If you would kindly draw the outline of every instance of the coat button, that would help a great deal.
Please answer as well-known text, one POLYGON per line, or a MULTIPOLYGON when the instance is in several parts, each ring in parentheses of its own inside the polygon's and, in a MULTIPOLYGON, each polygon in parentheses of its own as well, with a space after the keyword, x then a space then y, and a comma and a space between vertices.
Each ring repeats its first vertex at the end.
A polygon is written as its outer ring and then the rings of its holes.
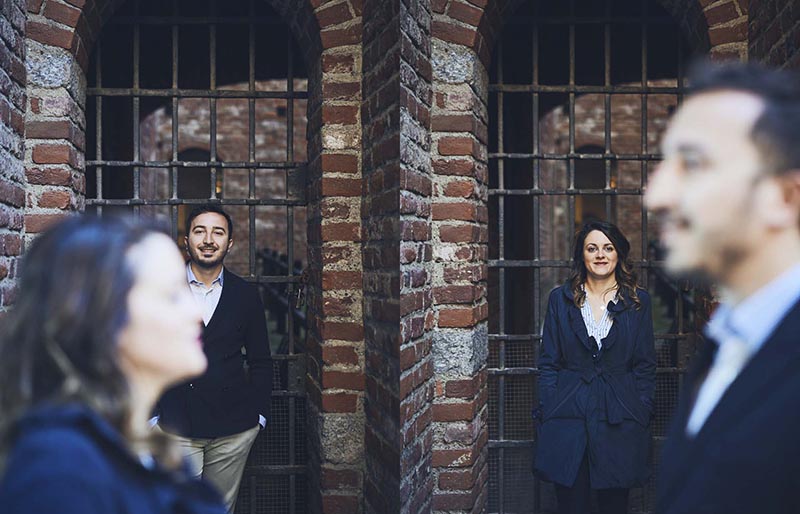
POLYGON ((194 384, 192 383, 190 383, 189 386, 190 388, 194 388, 194 384))

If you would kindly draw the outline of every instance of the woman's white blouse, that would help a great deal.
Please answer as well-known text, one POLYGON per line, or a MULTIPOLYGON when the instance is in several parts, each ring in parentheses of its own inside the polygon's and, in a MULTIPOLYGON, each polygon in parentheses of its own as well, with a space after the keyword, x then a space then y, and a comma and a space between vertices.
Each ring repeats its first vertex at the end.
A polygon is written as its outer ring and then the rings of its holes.
MULTIPOLYGON (((602 348, 602 341, 608 334, 611 328, 613 321, 613 317, 609 312, 606 306, 603 307, 603 314, 600 320, 596 321, 594 318, 591 306, 586 298, 581 309, 581 314, 589 336, 594 338, 597 343, 598 349, 602 348)), ((616 295, 613 300, 615 304, 618 299, 616 295)))

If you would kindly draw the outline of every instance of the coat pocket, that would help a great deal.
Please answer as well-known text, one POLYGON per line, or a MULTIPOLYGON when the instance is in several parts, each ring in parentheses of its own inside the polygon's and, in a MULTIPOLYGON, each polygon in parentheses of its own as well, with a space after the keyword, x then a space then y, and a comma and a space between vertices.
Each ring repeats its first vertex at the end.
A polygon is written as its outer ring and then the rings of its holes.
POLYGON ((570 400, 574 398, 581 384, 580 379, 576 379, 574 384, 564 384, 564 387, 559 387, 556 393, 556 395, 551 405, 545 405, 542 418, 542 422, 557 415, 570 400))

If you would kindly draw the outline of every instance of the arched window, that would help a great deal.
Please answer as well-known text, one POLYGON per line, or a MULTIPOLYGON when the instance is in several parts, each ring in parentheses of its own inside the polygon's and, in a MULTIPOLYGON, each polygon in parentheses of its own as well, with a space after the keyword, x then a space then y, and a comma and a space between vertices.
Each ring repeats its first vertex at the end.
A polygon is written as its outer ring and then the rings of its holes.
POLYGON ((159 219, 168 223, 178 244, 183 242, 185 216, 193 205, 209 201, 221 204, 234 218, 234 245, 225 265, 246 279, 259 283, 268 316, 270 339, 276 366, 272 421, 253 447, 238 498, 237 513, 304 512, 306 499, 305 394, 295 376, 302 376, 300 354, 304 340, 305 311, 293 309, 291 298, 306 262, 306 129, 307 75, 301 54, 286 24, 265 0, 129 0, 122 3, 105 26, 95 45, 89 66, 87 96, 86 209, 104 215, 123 213, 159 219))
MULTIPOLYGON (((536 435, 531 410, 539 403, 536 396, 537 358, 548 295, 568 277, 574 231, 589 218, 605 218, 619 225, 631 241, 633 259, 642 284, 653 294, 659 368, 653 431, 659 443, 677 396, 678 378, 684 362, 677 357, 690 350, 686 338, 692 329, 687 299, 649 259, 649 243, 654 237, 642 204, 643 187, 658 158, 658 140, 681 93, 683 66, 688 54, 677 23, 655 0, 523 1, 508 17, 494 51, 489 76, 489 265, 488 288, 489 312, 489 512, 549 512, 556 509, 552 487, 531 477, 531 457, 536 435)), ((652 512, 652 485, 632 494, 632 504, 637 511, 652 512)))

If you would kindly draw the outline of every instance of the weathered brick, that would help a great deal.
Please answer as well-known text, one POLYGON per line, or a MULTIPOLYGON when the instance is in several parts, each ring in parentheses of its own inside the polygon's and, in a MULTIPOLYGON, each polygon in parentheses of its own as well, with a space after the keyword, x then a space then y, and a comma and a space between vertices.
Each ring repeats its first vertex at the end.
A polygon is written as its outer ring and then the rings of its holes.
POLYGON ((479 289, 472 285, 450 285, 446 286, 441 286, 433 288, 433 296, 435 304, 458 304, 471 303, 478 298, 479 289))
POLYGON ((469 28, 452 23, 448 23, 437 20, 434 20, 431 27, 432 36, 441 40, 469 47, 472 48, 475 42, 476 30, 473 28, 469 28))
POLYGON ((322 349, 322 359, 324 364, 329 365, 348 365, 355 366, 359 364, 359 357, 354 347, 350 346, 324 346, 322 349))
POLYGON ((324 177, 322 180, 322 196, 337 196, 360 197, 362 193, 362 182, 360 179, 338 178, 340 177, 332 178, 324 177))
POLYGON ((66 29, 49 24, 33 21, 28 21, 26 30, 28 38, 46 45, 55 46, 69 50, 72 49, 73 41, 73 33, 66 29))
POLYGON ((322 109, 322 122, 328 124, 354 124, 358 122, 358 116, 359 110, 358 106, 346 105, 335 105, 323 104, 322 109))
POLYGON ((29 184, 44 185, 69 186, 72 182, 72 174, 69 169, 61 168, 51 168, 29 168, 26 172, 26 176, 29 184))
POLYGON ((322 170, 325 172, 352 173, 358 173, 358 156, 349 154, 330 154, 326 153, 321 155, 321 160, 322 170))
POLYGON ((364 372, 347 372, 326 370, 322 373, 322 386, 326 389, 346 389, 364 391, 364 372))
POLYGON ((361 482, 361 475, 358 471, 346 469, 333 469, 323 465, 320 470, 320 479, 322 488, 327 490, 334 489, 359 489, 361 482))
POLYGON ((322 42, 323 48, 328 49, 343 46, 356 44, 360 42, 361 30, 361 23, 355 23, 345 28, 321 30, 320 37, 322 42))
POLYGON ((708 8, 704 13, 707 22, 709 27, 712 27, 719 24, 724 24, 740 17, 740 15, 733 0, 728 2, 708 8))
POLYGON ((709 39, 712 46, 715 46, 728 43, 741 42, 745 42, 747 39, 747 30, 748 24, 744 22, 731 26, 719 27, 710 29, 709 34, 709 39))
POLYGON ((477 219, 477 212, 476 205, 471 203, 435 203, 432 207, 432 220, 451 220, 474 221, 477 219))
POLYGON ((322 284, 323 290, 327 291, 341 289, 362 289, 362 273, 359 271, 324 271, 322 274, 322 284))
POLYGON ((75 28, 81 13, 80 9, 77 9, 69 5, 60 3, 53 0, 49 0, 45 6, 43 15, 50 20, 75 28))
POLYGON ((45 230, 54 223, 64 219, 65 215, 63 214, 25 214, 25 231, 30 234, 43 232, 45 230))
POLYGON ((446 13, 453 18, 478 28, 478 26, 483 16, 484 10, 459 0, 452 0, 446 13))
POLYGON ((323 412, 336 413, 352 413, 356 411, 358 404, 358 394, 348 393, 323 393, 320 406, 323 412))
POLYGON ((333 25, 337 25, 343 23, 352 19, 353 17, 348 6, 348 2, 343 2, 321 9, 315 13, 320 28, 323 29, 333 25))
POLYGON ((71 204, 72 199, 71 195, 68 191, 60 190, 52 190, 48 191, 44 191, 39 198, 38 202, 38 206, 42 208, 52 208, 64 210, 68 208, 71 204))

